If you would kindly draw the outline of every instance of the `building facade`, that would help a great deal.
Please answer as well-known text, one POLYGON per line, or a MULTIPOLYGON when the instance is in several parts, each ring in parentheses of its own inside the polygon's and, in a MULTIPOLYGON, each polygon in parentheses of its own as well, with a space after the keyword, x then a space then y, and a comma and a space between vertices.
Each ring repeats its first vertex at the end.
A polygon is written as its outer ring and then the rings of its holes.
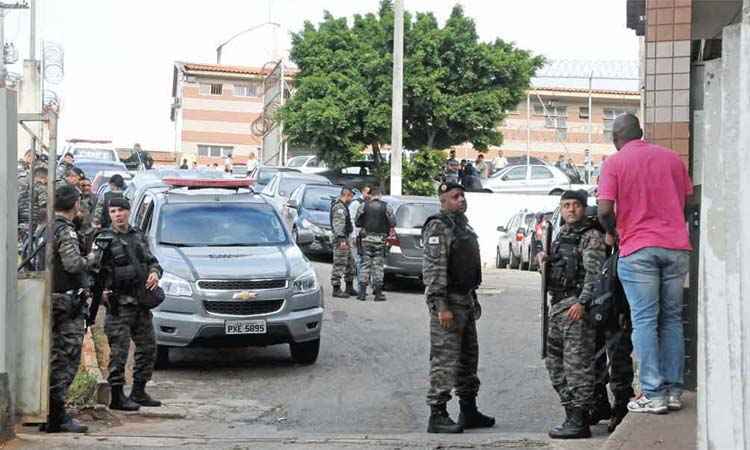
POLYGON ((251 132, 251 125, 260 116, 263 109, 263 87, 264 71, 259 68, 177 62, 174 64, 172 94, 173 99, 170 116, 174 124, 174 144, 179 160, 197 161, 201 165, 221 162, 225 157, 232 155, 234 163, 244 163, 250 154, 259 155, 262 139, 251 132))

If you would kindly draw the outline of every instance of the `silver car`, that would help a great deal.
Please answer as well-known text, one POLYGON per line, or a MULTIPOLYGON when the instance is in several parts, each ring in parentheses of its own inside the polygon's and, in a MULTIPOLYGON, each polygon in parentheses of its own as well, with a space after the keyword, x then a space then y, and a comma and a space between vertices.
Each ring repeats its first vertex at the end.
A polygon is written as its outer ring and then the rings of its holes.
POLYGON ((540 165, 520 165, 507 167, 493 174, 482 182, 485 189, 489 189, 493 192, 504 193, 558 195, 569 189, 583 189, 590 190, 592 186, 572 184, 568 176, 556 166, 540 165))
POLYGON ((261 192, 280 212, 288 200, 292 192, 299 186, 303 184, 322 184, 331 185, 331 181, 322 176, 313 174, 306 174, 294 172, 278 172, 263 189, 261 192))
MULTIPOLYGON (((206 180, 206 186, 220 186, 224 188, 203 187, 179 188, 180 179, 165 180, 163 185, 146 189, 132 209, 131 224, 143 230, 154 253, 165 271, 159 285, 165 290, 166 300, 152 312, 157 343, 157 364, 163 367, 169 363, 169 348, 175 347, 258 346, 289 344, 293 361, 305 364, 313 363, 318 357, 323 315, 323 297, 314 269, 291 238, 287 228, 275 208, 264 198, 248 189, 227 189, 233 180, 206 180)), ((309 243, 313 236, 301 233, 299 243, 309 243)))

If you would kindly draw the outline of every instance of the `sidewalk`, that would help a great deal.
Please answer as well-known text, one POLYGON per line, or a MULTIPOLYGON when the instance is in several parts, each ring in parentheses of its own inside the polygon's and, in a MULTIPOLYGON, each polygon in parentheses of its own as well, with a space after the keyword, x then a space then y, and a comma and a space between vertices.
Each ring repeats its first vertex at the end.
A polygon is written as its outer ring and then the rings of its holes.
POLYGON ((602 450, 643 450, 648 449, 671 450, 696 450, 696 433, 697 427, 696 394, 692 392, 686 392, 683 396, 684 407, 681 411, 671 412, 666 415, 640 414, 628 414, 623 422, 609 438, 602 450))

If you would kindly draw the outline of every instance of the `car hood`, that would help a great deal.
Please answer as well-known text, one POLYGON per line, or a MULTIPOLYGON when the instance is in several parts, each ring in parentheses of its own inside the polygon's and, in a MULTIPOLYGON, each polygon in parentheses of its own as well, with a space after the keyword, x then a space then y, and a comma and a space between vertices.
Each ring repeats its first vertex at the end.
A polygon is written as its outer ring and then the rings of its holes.
POLYGON ((303 256, 295 246, 282 245, 282 246, 234 247, 180 247, 160 246, 156 255, 165 271, 172 273, 184 279, 195 281, 201 279, 239 279, 262 278, 285 278, 304 270, 306 263, 303 256))

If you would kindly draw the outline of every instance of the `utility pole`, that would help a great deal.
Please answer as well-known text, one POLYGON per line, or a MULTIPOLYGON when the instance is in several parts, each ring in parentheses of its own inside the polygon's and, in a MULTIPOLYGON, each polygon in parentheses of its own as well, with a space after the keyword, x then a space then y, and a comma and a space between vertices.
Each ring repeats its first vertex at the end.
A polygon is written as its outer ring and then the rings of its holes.
POLYGON ((30 47, 29 60, 36 60, 36 0, 30 0, 30 42, 29 40, 30 47))
POLYGON ((403 0, 395 0, 394 5, 394 35, 392 101, 392 125, 390 171, 390 195, 401 195, 402 191, 402 164, 401 160, 402 146, 403 108, 403 53, 404 45, 403 41, 404 15, 404 7, 403 0))

